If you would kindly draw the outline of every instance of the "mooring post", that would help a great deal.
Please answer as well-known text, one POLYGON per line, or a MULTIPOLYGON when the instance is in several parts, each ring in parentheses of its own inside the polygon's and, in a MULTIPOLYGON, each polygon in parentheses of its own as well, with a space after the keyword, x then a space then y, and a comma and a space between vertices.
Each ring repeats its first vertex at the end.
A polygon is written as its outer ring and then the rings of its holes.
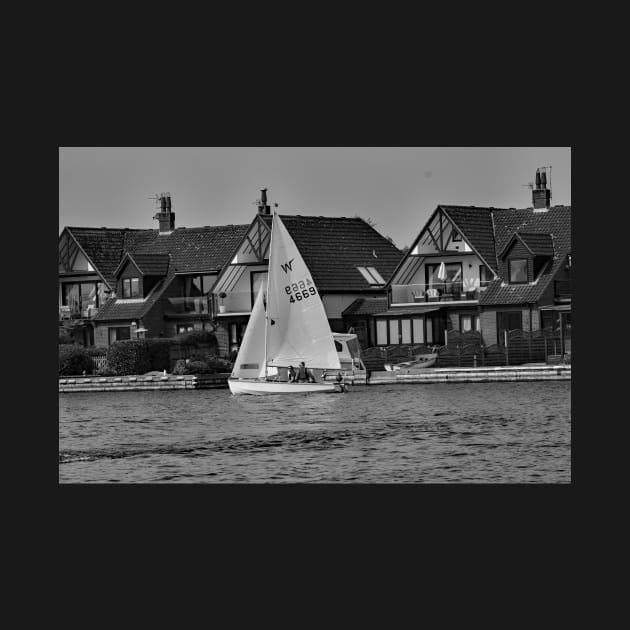
POLYGON ((509 362, 508 343, 508 339, 507 330, 504 330, 504 334, 505 354, 505 358, 506 366, 509 366, 509 362))

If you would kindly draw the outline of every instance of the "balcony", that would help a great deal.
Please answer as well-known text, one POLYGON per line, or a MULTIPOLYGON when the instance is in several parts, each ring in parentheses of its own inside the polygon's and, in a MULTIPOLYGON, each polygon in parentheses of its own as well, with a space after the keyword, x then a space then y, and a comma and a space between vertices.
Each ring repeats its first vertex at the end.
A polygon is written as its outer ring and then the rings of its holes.
POLYGON ((166 309, 169 315, 211 316, 210 300, 209 300, 208 296, 200 296, 198 297, 174 297, 168 298, 169 305, 167 309, 166 309))
POLYGON ((556 302, 570 302, 572 297, 571 284, 571 280, 554 280, 554 298, 556 302))
POLYGON ((251 313, 252 307, 252 291, 233 291, 228 293, 223 299, 217 295, 213 295, 214 302, 215 314, 219 316, 226 315, 246 315, 251 313))
POLYGON ((84 308, 76 304, 72 305, 63 305, 59 306, 59 320, 63 321, 87 319, 93 319, 99 311, 95 304, 87 304, 84 308))
POLYGON ((454 282, 435 282, 428 284, 391 285, 391 305, 439 302, 478 302, 480 291, 484 291, 488 282, 482 281, 479 287, 479 281, 458 281, 454 282))

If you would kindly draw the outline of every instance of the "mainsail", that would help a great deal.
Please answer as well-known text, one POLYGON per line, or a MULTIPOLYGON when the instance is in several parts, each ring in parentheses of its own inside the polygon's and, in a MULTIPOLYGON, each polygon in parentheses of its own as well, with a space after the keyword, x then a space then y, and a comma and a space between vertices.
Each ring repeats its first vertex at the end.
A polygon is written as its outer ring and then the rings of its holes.
POLYGON ((261 286, 257 295, 241 344, 234 366, 231 376, 237 378, 259 378, 265 376, 265 321, 264 298, 263 287, 261 286))
POLYGON ((340 369, 340 363, 322 301, 308 269, 295 243, 278 215, 274 213, 269 261, 267 301, 267 364, 276 367, 296 366, 303 360, 308 368, 340 369))

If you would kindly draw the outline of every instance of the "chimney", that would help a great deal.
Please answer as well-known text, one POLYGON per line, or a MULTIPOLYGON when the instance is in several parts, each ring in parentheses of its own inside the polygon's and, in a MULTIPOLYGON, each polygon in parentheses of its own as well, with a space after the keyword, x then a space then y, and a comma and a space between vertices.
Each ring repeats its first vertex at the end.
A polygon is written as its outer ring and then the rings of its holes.
POLYGON ((258 212, 261 214, 270 214, 270 207, 267 203, 267 195, 266 193, 267 189, 261 189, 261 198, 258 204, 258 212))
POLYGON ((175 220, 175 214, 171 210, 171 199, 170 192, 165 193, 161 193, 159 197, 159 205, 160 211, 155 214, 153 218, 159 220, 159 234, 169 234, 174 230, 175 220))
POLYGON ((551 194, 551 190, 547 188, 546 173, 545 171, 546 167, 541 168, 536 170, 536 183, 535 187, 532 191, 534 211, 546 212, 550 206, 551 194))

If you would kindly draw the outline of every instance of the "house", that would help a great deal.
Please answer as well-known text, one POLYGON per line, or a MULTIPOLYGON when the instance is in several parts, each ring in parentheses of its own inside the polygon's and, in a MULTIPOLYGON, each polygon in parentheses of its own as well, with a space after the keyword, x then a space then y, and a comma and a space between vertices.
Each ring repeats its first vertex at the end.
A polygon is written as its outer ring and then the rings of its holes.
MULTIPOLYGON (((342 312, 357 299, 362 297, 385 296, 385 284, 401 259, 402 253, 392 242, 378 232, 362 218, 280 215, 311 273, 322 300, 332 331, 345 333, 349 325, 342 319, 342 312)), ((268 257, 272 218, 264 189, 257 213, 217 280, 213 293, 217 303, 216 309, 217 335, 220 348, 232 351, 238 347, 244 333, 258 289, 267 279, 268 257)), ((369 329, 354 329, 363 347, 369 344, 369 329)))
POLYGON ((571 206, 550 206, 551 192, 547 187, 545 170, 539 169, 533 194, 533 206, 525 209, 440 205, 433 212, 388 282, 386 298, 363 299, 352 304, 343 312, 344 321, 362 320, 375 328, 376 345, 414 344, 443 345, 447 340, 448 331, 479 331, 486 345, 501 344, 506 330, 522 329, 529 332, 544 328, 560 331, 562 338, 570 344, 571 306, 571 206))
POLYGON ((197 228, 176 228, 169 194, 158 197, 160 207, 154 217, 159 221, 159 229, 64 228, 59 238, 59 304, 60 324, 73 323, 75 338, 84 345, 109 346, 113 341, 143 337, 170 337, 189 330, 214 330, 210 294, 219 273, 244 235, 249 225, 208 226, 197 228))

